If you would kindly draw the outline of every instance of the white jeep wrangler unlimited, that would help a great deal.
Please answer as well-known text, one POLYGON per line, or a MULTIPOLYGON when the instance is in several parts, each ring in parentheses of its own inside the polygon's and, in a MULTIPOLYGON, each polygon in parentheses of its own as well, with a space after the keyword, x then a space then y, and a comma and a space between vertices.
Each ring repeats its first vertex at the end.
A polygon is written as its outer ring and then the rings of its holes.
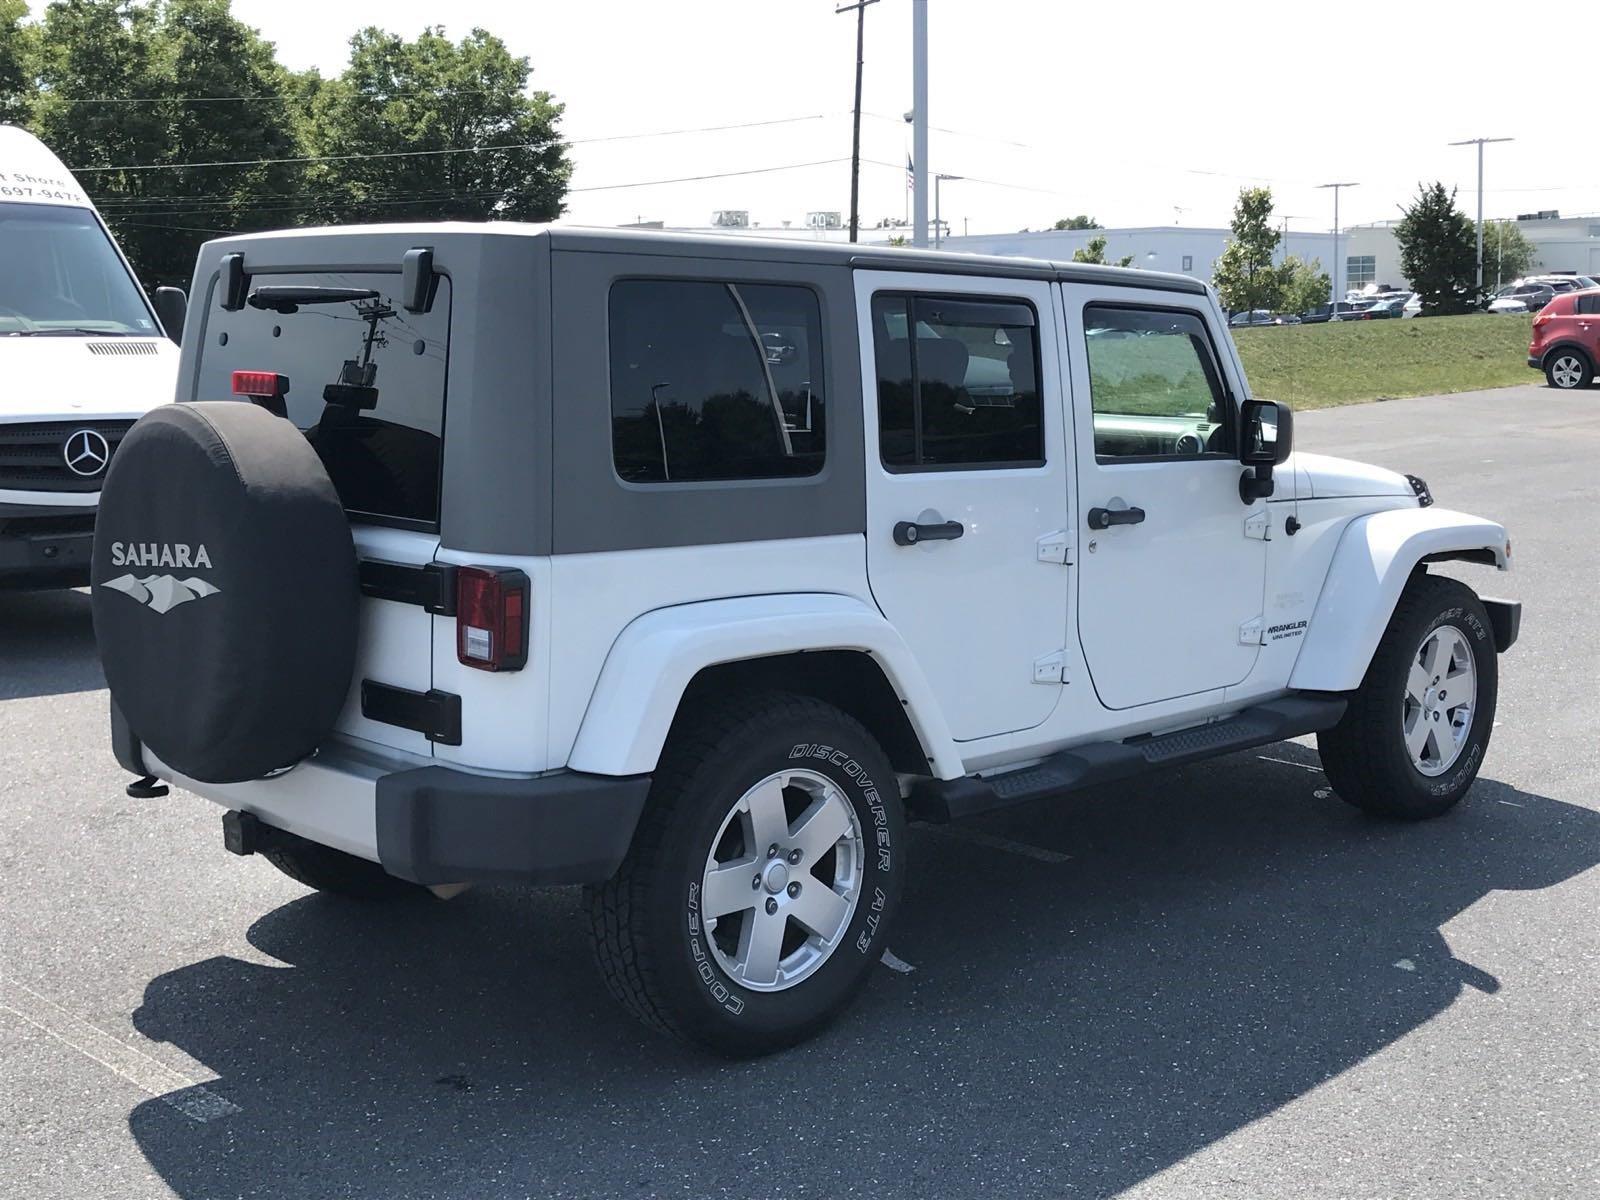
POLYGON ((511 225, 417 225, 267 234, 211 242, 201 252, 183 345, 179 398, 132 428, 106 478, 93 555, 94 619, 111 693, 114 752, 148 796, 170 781, 223 805, 226 843, 325 891, 375 898, 482 880, 585 885, 601 973, 621 1000, 648 1023, 727 1054, 763 1053, 810 1035, 848 1003, 885 950, 906 870, 905 818, 943 821, 1315 731, 1337 793, 1372 814, 1411 819, 1443 814, 1475 779, 1492 733, 1499 653, 1515 640, 1521 611, 1427 570, 1453 558, 1507 569, 1511 548, 1500 524, 1438 508, 1420 479, 1291 450, 1289 411, 1252 398, 1214 295, 1191 279, 1139 271, 897 250, 511 225))

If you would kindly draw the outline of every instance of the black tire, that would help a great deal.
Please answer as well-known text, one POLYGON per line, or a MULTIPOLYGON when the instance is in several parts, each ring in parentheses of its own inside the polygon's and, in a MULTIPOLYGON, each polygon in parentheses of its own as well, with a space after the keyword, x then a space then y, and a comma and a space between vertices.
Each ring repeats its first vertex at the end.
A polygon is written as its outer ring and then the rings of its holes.
POLYGON ((290 878, 318 891, 361 900, 381 900, 423 896, 427 889, 389 874, 377 863, 274 829, 269 845, 260 850, 261 856, 290 878))
POLYGON ((1562 390, 1580 390, 1588 387, 1594 379, 1594 365, 1586 353, 1574 347, 1562 346, 1547 353, 1544 360, 1544 368, 1549 386, 1562 390), (1573 374, 1572 368, 1575 364, 1578 373, 1573 374))
POLYGON ((742 693, 722 699, 679 721, 662 755, 643 817, 622 867, 608 883, 586 889, 591 931, 599 968, 613 994, 646 1024, 729 1057, 748 1057, 777 1051, 815 1034, 851 1002, 880 958, 899 899, 904 871, 904 818, 893 768, 875 740, 858 721, 814 698, 777 693, 742 693), (862 874, 854 911, 831 953, 809 974, 780 991, 750 990, 724 970, 700 917, 699 895, 708 856, 735 805, 759 782, 790 767, 817 773, 837 788, 853 811, 861 834, 862 874))
POLYGON ((1420 820, 1441 816, 1459 802, 1476 778, 1491 738, 1497 695, 1497 653, 1488 616, 1473 590, 1453 579, 1419 574, 1408 582, 1364 677, 1338 726, 1318 734, 1318 747, 1328 780, 1341 799, 1375 816, 1403 820, 1420 820), (1408 674, 1424 644, 1435 629, 1448 625, 1460 631, 1472 653, 1477 689, 1467 733, 1457 757, 1443 774, 1429 775, 1415 765, 1405 743, 1402 724, 1408 674))

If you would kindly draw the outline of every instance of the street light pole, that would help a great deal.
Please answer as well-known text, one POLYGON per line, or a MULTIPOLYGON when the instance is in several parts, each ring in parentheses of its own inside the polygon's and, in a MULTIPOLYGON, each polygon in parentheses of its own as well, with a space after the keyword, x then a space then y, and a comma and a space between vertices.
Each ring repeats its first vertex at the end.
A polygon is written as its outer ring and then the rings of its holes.
POLYGON ((864 20, 865 8, 878 0, 857 0, 855 4, 841 5, 835 9, 835 15, 854 10, 857 15, 857 26, 852 145, 849 241, 854 244, 858 239, 859 217, 859 180, 862 90, 864 51, 864 20))
POLYGON ((936 173, 934 177, 934 195, 935 199, 934 216, 934 239, 936 248, 942 243, 941 202, 940 204, 941 191, 940 186, 943 181, 955 181, 964 178, 959 175, 936 173))
POLYGON ((1451 146, 1477 145, 1477 171, 1476 280, 1478 295, 1482 295, 1484 279, 1483 237, 1484 187, 1484 145, 1488 143, 1508 142, 1514 139, 1508 137, 1467 139, 1450 143, 1451 146))
POLYGON ((913 155, 914 181, 912 245, 926 248, 928 242, 928 117, 927 0, 912 0, 913 34, 913 155))
POLYGON ((1339 241, 1340 229, 1339 204, 1340 190, 1347 187, 1359 186, 1358 182, 1339 182, 1319 185, 1319 189, 1333 189, 1334 195, 1333 264, 1330 287, 1330 320, 1337 316, 1337 297, 1340 293, 1341 262, 1339 241))

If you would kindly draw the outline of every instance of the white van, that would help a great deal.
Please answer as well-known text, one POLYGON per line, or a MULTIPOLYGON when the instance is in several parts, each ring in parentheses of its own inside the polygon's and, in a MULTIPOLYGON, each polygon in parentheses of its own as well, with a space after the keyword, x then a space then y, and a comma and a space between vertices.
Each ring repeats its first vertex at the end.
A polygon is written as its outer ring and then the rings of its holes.
POLYGON ((157 298, 171 313, 172 340, 85 192, 64 165, 39 141, 21 128, 0 126, 0 382, 0 587, 78 586, 87 582, 94 518, 104 473, 124 433, 139 416, 174 397, 184 295, 176 288, 157 298))

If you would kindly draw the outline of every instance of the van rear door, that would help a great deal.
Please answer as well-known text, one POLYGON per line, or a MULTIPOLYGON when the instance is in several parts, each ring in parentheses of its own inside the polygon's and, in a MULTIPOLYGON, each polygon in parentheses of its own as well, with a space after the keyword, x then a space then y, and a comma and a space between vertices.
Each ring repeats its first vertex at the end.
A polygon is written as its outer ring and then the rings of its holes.
POLYGON ((428 312, 409 311, 400 303, 401 272, 328 269, 251 274, 246 302, 233 311, 225 307, 226 288, 214 287, 199 341, 194 400, 251 399, 294 421, 319 453, 349 516, 363 575, 362 619, 355 677, 337 728, 342 734, 419 755, 431 755, 433 743, 422 727, 428 726, 434 616, 415 594, 439 577, 428 569, 439 549, 440 487, 451 307, 450 279, 440 276, 428 312), (369 693, 365 711, 390 718, 382 721, 363 713, 363 688, 369 693))

